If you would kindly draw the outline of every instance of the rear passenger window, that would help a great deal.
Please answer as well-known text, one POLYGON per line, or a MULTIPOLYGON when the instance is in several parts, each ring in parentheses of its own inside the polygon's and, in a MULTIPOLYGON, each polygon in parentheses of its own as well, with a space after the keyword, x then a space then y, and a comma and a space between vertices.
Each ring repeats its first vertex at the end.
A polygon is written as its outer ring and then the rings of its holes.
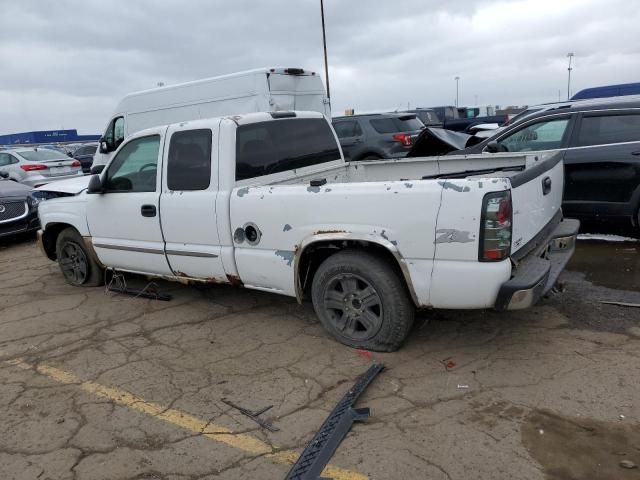
POLYGON ((357 121, 340 121, 342 122, 337 122, 333 125, 335 130, 338 137, 341 138, 353 137, 362 135, 362 131, 357 121))
POLYGON ((168 157, 167 176, 167 185, 170 190, 183 191, 205 190, 209 187, 211 175, 211 156, 212 134, 211 129, 179 131, 173 134, 171 138, 168 157))
POLYGON ((640 114, 631 114, 627 115, 617 115, 595 116, 584 117, 582 120, 578 137, 577 146, 584 146, 608 144, 624 142, 640 141, 640 114))
POLYGON ((381 134, 395 133, 399 131, 398 130, 392 118, 386 118, 382 119, 374 119, 370 121, 371 124, 376 131, 381 134))
POLYGON ((302 118, 298 119, 283 119, 238 126, 236 133, 236 181, 304 167, 340 159, 340 153, 333 133, 326 120, 322 118, 302 118))
POLYGON ((417 118, 417 116, 412 114, 398 117, 373 119, 370 122, 373 128, 380 134, 388 134, 392 133, 416 131, 422 129, 424 125, 421 120, 417 118))

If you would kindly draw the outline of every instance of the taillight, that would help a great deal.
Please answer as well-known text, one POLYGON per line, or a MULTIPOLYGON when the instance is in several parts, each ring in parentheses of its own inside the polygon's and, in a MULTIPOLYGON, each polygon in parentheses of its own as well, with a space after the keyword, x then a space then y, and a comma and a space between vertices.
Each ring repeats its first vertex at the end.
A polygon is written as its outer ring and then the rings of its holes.
POLYGON ((512 208, 511 195, 509 189, 501 192, 495 192, 485 195, 483 200, 480 231, 480 242, 479 261, 500 261, 510 256, 512 228, 512 208))
POLYGON ((71 165, 73 167, 79 167, 81 166, 81 162, 78 160, 74 160, 71 165))
POLYGON ((21 169, 27 172, 32 171, 44 170, 48 169, 48 165, 38 164, 24 164, 19 166, 21 169))
POLYGON ((401 143, 405 146, 411 146, 412 144, 412 140, 411 135, 405 134, 403 133, 393 134, 393 139, 401 143))

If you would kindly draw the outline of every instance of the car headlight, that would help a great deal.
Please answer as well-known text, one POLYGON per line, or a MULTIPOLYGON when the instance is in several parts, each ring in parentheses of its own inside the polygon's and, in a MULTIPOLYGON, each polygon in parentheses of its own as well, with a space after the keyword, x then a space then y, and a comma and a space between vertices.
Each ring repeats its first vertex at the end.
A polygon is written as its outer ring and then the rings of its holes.
POLYGON ((34 196, 34 193, 30 193, 27 198, 27 201, 31 208, 36 208, 40 202, 44 200, 45 199, 39 196, 34 196))

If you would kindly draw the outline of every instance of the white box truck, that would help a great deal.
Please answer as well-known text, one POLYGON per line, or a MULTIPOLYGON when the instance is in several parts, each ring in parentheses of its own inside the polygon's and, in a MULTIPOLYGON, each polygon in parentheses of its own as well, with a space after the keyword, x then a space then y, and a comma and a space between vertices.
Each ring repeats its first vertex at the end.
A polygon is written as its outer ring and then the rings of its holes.
POLYGON ((129 94, 121 100, 106 127, 93 161, 93 172, 98 172, 108 163, 115 151, 125 138, 141 130, 152 127, 186 121, 247 113, 302 110, 319 112, 330 118, 330 105, 320 76, 315 72, 299 68, 260 68, 252 70, 141 91, 129 94))

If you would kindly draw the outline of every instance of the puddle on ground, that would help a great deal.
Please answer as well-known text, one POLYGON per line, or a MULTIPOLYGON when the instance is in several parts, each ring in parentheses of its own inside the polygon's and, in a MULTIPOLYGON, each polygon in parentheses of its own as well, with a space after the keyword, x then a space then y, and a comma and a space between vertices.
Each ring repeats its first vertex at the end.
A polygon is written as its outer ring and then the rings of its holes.
POLYGON ((525 420, 521 429, 522 441, 529 453, 543 468, 548 480, 591 480, 614 479, 625 480, 640 479, 640 428, 630 424, 629 420, 622 420, 616 423, 602 422, 580 417, 564 417, 545 410, 534 410, 525 420), (633 470, 619 466, 621 461, 629 461, 639 466, 633 470))
POLYGON ((586 280, 597 285, 619 290, 629 290, 640 291, 640 242, 612 242, 588 240, 578 241, 575 253, 566 268, 572 271, 584 272, 586 280))

